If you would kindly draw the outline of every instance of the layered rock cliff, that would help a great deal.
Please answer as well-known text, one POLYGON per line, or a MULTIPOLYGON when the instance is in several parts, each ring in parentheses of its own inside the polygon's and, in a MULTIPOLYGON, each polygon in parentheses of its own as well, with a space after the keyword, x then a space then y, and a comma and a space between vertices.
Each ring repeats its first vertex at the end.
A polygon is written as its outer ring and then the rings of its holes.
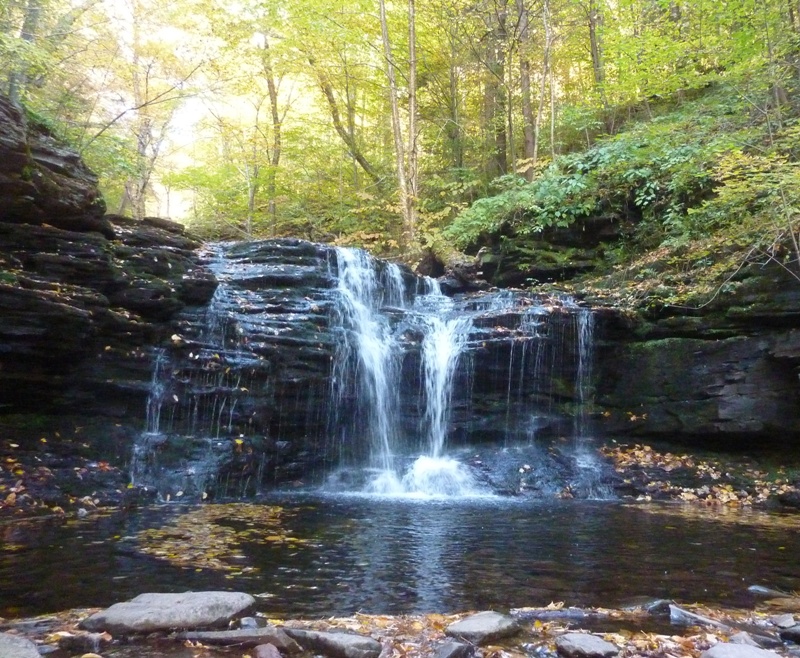
POLYGON ((794 443, 800 435, 800 281, 782 265, 775 263, 742 268, 730 290, 720 291, 708 304, 693 308, 665 307, 632 309, 627 315, 615 310, 602 313, 602 343, 598 350, 596 390, 601 432, 611 435, 631 435, 644 438, 658 437, 692 443, 709 441, 718 446, 779 446, 794 443))

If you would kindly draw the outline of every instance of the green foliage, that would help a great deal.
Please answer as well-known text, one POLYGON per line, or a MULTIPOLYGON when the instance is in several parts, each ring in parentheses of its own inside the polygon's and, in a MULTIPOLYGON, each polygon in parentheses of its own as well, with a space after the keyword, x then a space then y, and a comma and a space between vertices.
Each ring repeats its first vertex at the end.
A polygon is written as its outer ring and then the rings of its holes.
MULTIPOLYGON (((733 192, 724 190, 732 174, 724 164, 742 143, 763 141, 764 125, 754 125, 748 113, 743 111, 744 100, 736 100, 736 89, 721 88, 654 119, 630 124, 627 130, 617 135, 601 139, 588 149, 556 158, 529 183, 522 179, 497 179, 497 194, 479 200, 459 215, 445 233, 463 249, 479 244, 495 234, 524 236, 551 228, 563 228, 591 217, 604 216, 635 226, 635 236, 642 246, 657 246, 661 241, 689 239, 718 223, 731 204, 746 208, 733 192)), ((750 180, 754 189, 768 181, 743 175, 735 177, 737 181, 750 180)))

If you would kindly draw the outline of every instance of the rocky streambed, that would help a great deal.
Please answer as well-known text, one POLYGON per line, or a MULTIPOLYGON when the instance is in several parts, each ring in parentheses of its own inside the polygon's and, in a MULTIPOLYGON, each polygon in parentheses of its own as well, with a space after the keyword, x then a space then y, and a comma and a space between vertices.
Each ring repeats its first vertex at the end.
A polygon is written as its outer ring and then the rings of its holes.
POLYGON ((333 658, 511 658, 525 656, 576 658, 650 657, 735 658, 776 658, 796 655, 800 624, 793 614, 800 609, 799 598, 762 588, 750 588, 768 598, 755 610, 718 610, 657 600, 623 609, 569 607, 560 602, 541 607, 471 613, 392 616, 362 614, 318 620, 276 619, 255 611, 258 601, 247 593, 212 591, 171 594, 147 593, 103 610, 73 610, 37 618, 0 621, 0 654, 5 658, 71 657, 94 658, 220 658, 224 657, 263 658, 326 656, 333 658))

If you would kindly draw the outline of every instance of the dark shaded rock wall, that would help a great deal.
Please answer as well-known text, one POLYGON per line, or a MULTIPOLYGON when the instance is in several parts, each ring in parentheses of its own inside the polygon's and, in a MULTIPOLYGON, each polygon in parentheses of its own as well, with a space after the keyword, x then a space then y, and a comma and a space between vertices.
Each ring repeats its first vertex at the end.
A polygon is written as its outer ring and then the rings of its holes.
POLYGON ((656 437, 693 442, 709 440, 725 444, 754 438, 760 445, 790 443, 800 438, 800 282, 780 266, 754 267, 744 270, 734 291, 721 294, 703 309, 662 308, 626 315, 610 310, 600 313, 600 344, 597 351, 596 388, 601 431, 609 435, 629 434, 640 437, 656 437))
POLYGON ((140 429, 151 379, 153 346, 170 339, 178 312, 193 305, 203 305, 212 297, 217 282, 195 253, 200 244, 175 223, 153 218, 139 222, 105 214, 96 179, 76 154, 57 142, 44 128, 27 123, 19 111, 0 96, 0 428, 4 439, 35 445, 46 438, 52 446, 58 437, 95 447, 94 457, 127 460, 131 437, 140 429))

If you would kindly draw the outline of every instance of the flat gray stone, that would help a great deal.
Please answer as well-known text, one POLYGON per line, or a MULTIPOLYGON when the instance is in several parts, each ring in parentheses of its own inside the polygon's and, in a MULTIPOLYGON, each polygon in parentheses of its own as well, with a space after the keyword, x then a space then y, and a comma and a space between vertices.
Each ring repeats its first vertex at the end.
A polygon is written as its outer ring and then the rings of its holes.
POLYGON ((314 651, 333 658, 378 658, 381 652, 382 647, 380 643, 369 637, 361 635, 341 632, 322 632, 284 627, 283 630, 304 649, 314 651))
POLYGON ((619 648, 612 644, 594 635, 581 633, 567 633, 557 638, 555 642, 557 650, 561 654, 570 658, 609 658, 619 653, 619 648))
POLYGON ((109 608, 93 615, 81 622, 80 627, 92 631, 107 631, 112 634, 143 633, 176 629, 198 629, 225 626, 232 618, 246 610, 256 602, 249 594, 233 592, 207 591, 176 594, 145 593, 140 595, 129 601, 115 604, 109 608))
POLYGON ((447 627, 445 632, 447 636, 462 640, 479 645, 515 635, 521 630, 514 618, 492 611, 484 611, 466 618, 447 627))
POLYGON ((776 615, 769 618, 769 622, 781 629, 785 629, 793 627, 797 624, 793 615, 788 613, 786 614, 776 615))
POLYGON ((38 650, 35 644, 27 639, 6 633, 0 633, 0 655, 3 658, 41 658, 38 650))
POLYGON ((293 654, 302 652, 301 646, 281 629, 274 626, 266 626, 259 628, 248 628, 226 631, 203 631, 180 633, 178 637, 185 640, 198 641, 203 644, 219 646, 237 645, 244 647, 252 647, 269 644, 273 646, 283 653, 293 654))
POLYGON ((751 646, 746 644, 719 643, 700 654, 700 658, 779 658, 779 654, 773 651, 751 646))

